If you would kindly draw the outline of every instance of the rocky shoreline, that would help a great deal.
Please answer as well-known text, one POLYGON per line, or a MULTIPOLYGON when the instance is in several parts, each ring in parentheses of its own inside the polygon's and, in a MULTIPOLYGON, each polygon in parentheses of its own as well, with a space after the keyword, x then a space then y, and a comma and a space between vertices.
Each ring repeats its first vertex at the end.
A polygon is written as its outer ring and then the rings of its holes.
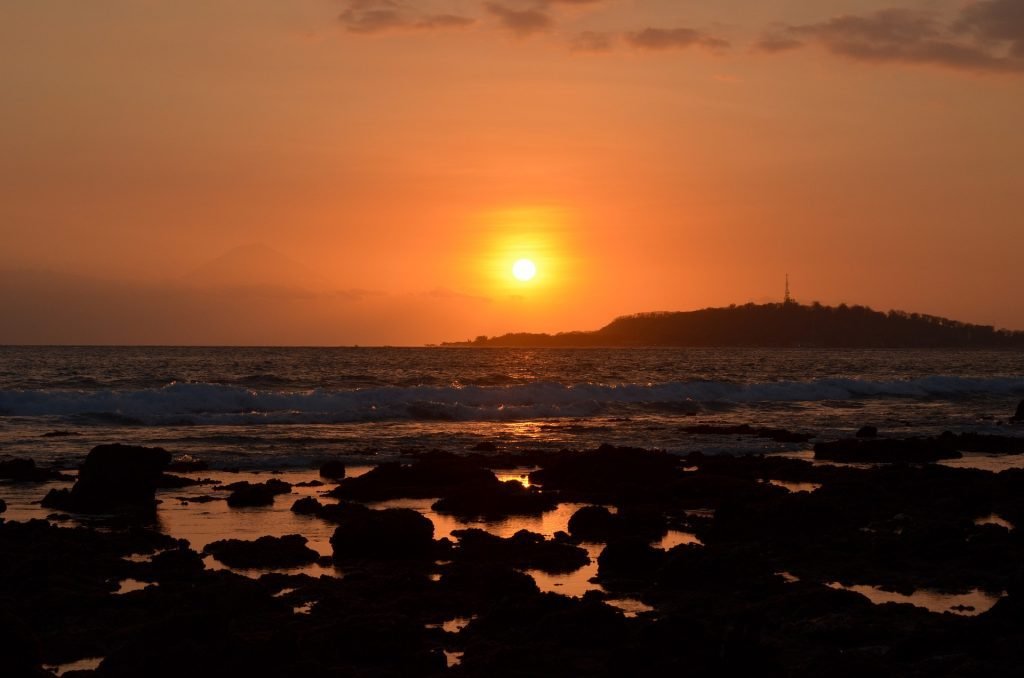
MULTIPOLYGON (((0 460, 0 555, 0 674, 7 676, 542 676, 711 675, 848 676, 1016 675, 1024 661, 1024 543, 1016 526, 1024 524, 1024 468, 990 471, 935 463, 976 451, 1018 456, 1023 450, 1019 436, 942 436, 928 439, 890 440, 870 431, 860 438, 816 445, 815 460, 778 456, 678 456, 654 450, 605 446, 595 450, 506 454, 489 446, 464 454, 413 450, 401 461, 348 470, 338 460, 303 474, 223 474, 155 448, 108 445, 94 449, 75 477, 22 460, 0 460), (264 535, 204 533, 206 538, 183 539, 170 516, 187 515, 193 526, 222 518, 234 525, 271 526, 264 535)), ((737 433, 787 439, 786 431, 751 429, 737 433)))

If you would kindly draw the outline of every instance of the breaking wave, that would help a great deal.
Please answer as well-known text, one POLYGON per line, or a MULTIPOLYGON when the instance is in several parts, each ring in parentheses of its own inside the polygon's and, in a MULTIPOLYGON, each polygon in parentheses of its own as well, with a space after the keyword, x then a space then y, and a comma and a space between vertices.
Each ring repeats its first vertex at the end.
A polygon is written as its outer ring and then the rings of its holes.
POLYGON ((172 383, 160 388, 133 390, 87 390, 53 389, 0 391, 0 415, 27 417, 55 416, 75 418, 82 421, 131 423, 136 425, 187 424, 243 424, 336 423, 395 420, 452 421, 501 421, 561 417, 587 417, 639 410, 672 412, 695 411, 722 403, 797 402, 834 401, 879 398, 956 399, 983 396, 1004 396, 1024 394, 1024 378, 974 378, 950 376, 932 376, 917 379, 881 381, 835 378, 806 381, 743 383, 716 381, 687 381, 658 384, 601 385, 588 383, 569 385, 551 382, 481 386, 430 386, 294 391, 246 388, 242 386, 199 383, 172 383))

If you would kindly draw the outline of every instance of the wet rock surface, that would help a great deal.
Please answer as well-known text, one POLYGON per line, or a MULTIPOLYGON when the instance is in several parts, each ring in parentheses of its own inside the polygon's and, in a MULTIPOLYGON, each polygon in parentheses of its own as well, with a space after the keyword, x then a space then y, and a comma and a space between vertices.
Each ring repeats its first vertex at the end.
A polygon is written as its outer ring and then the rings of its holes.
POLYGON ((507 565, 515 568, 536 569, 551 573, 563 573, 575 571, 590 561, 586 551, 573 545, 562 539, 545 539, 542 535, 522 530, 507 538, 500 538, 479 529, 454 530, 453 535, 459 541, 453 557, 461 562, 481 562, 507 565))
POLYGON ((307 546, 307 539, 299 534, 276 537, 265 536, 252 541, 231 539, 212 542, 205 547, 204 551, 226 565, 239 568, 290 568, 313 563, 319 559, 319 554, 307 546))
POLYGON ((12 459, 0 460, 0 479, 18 482, 46 482, 54 480, 69 480, 74 479, 54 469, 38 468, 33 459, 14 458, 12 459))
MULTIPOLYGON (((483 460, 471 456, 465 465, 428 454, 358 485, 344 479, 341 504, 306 496, 290 503, 293 512, 330 524, 337 577, 211 570, 188 544, 159 533, 159 522, 59 528, 44 521, 0 521, 0 674, 45 675, 41 666, 103 656, 94 676, 621 676, 695 675, 846 676, 1018 675, 1024 658, 1024 541, 1017 530, 977 521, 992 514, 1024 526, 1024 471, 991 472, 916 462, 862 468, 818 464, 776 456, 729 457, 694 454, 681 458, 654 451, 607 447, 586 452, 549 453, 530 457, 540 497, 584 503, 569 519, 569 533, 547 537, 524 530, 503 538, 478 529, 454 530, 453 541, 437 540, 432 522, 415 510, 367 508, 356 495, 401 499, 405 487, 418 499, 452 497, 458 488, 440 469, 493 486, 483 460), (1000 599, 989 609, 961 603, 942 614, 907 604, 877 604, 837 585, 870 585, 896 591, 986 592, 1000 599), (604 543, 596 564, 598 589, 576 598, 542 592, 527 571, 568 572, 588 563, 578 542, 604 543), (661 548, 656 541, 668 528, 692 530, 704 543, 661 548), (630 617, 609 604, 614 597, 639 600, 652 610, 630 617), (814 492, 790 492, 765 480, 819 484, 814 492), (149 584, 145 588, 114 596, 124 578, 149 584), (458 633, 438 627, 457 617, 467 621, 458 633), (460 665, 447 669, 444 652, 462 652, 460 665)), ((204 549, 229 565, 276 568, 321 561, 300 535, 214 542, 204 549)), ((956 445, 995 446, 991 439, 957 438, 956 445)))
POLYGON ((373 510, 357 504, 351 504, 339 507, 340 514, 331 519, 339 524, 330 540, 336 559, 405 560, 427 558, 434 553, 434 526, 430 520, 414 510, 396 508, 380 510, 373 510))
POLYGON ((292 488, 290 484, 276 479, 272 479, 262 483, 251 483, 247 481, 243 481, 222 486, 221 489, 231 492, 227 499, 228 505, 236 508, 249 507, 268 506, 273 504, 276 496, 291 493, 292 488))
POLYGON ((80 469, 76 482, 70 490, 53 490, 43 499, 43 505, 68 511, 83 512, 101 512, 118 510, 151 511, 155 509, 155 493, 160 484, 163 473, 171 458, 170 453, 161 448, 151 448, 117 444, 96 446, 90 451, 80 469))
POLYGON ((864 437, 827 442, 820 442, 814 445, 815 459, 852 463, 925 463, 962 457, 962 452, 977 452, 999 454, 1024 454, 1024 438, 973 433, 954 434, 947 431, 938 436, 923 438, 886 438, 864 437))
POLYGON ((326 462, 320 467, 319 474, 321 477, 334 480, 343 479, 346 475, 346 466, 341 460, 331 460, 326 462))

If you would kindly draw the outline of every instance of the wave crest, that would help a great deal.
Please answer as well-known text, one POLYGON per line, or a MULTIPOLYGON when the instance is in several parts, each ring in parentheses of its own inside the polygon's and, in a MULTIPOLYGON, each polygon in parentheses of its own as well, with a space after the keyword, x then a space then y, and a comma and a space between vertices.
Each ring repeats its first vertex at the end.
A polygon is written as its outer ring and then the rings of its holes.
POLYGON ((1024 394, 1024 378, 973 378, 949 376, 933 376, 916 379, 885 381, 850 379, 740 383, 716 381, 688 381, 657 384, 562 384, 550 382, 486 386, 427 386, 303 391, 257 390, 240 386, 199 383, 173 383, 161 388, 134 390, 83 390, 53 389, 0 391, 0 414, 11 417, 63 416, 94 420, 118 420, 149 424, 188 423, 202 424, 261 423, 338 423, 402 419, 432 421, 514 420, 553 417, 585 417, 634 410, 674 412, 693 411, 714 403, 802 402, 884 398, 920 398, 953 399, 981 396, 1007 396, 1024 394))

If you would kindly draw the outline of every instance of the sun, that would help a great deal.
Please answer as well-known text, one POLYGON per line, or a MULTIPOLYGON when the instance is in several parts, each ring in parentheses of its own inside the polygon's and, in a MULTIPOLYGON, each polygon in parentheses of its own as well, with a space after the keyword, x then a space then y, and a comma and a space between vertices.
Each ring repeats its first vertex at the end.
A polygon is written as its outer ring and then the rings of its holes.
POLYGON ((531 280, 537 275, 537 268, 533 261, 529 259, 519 259, 512 265, 512 273, 515 278, 521 281, 526 282, 531 280))

